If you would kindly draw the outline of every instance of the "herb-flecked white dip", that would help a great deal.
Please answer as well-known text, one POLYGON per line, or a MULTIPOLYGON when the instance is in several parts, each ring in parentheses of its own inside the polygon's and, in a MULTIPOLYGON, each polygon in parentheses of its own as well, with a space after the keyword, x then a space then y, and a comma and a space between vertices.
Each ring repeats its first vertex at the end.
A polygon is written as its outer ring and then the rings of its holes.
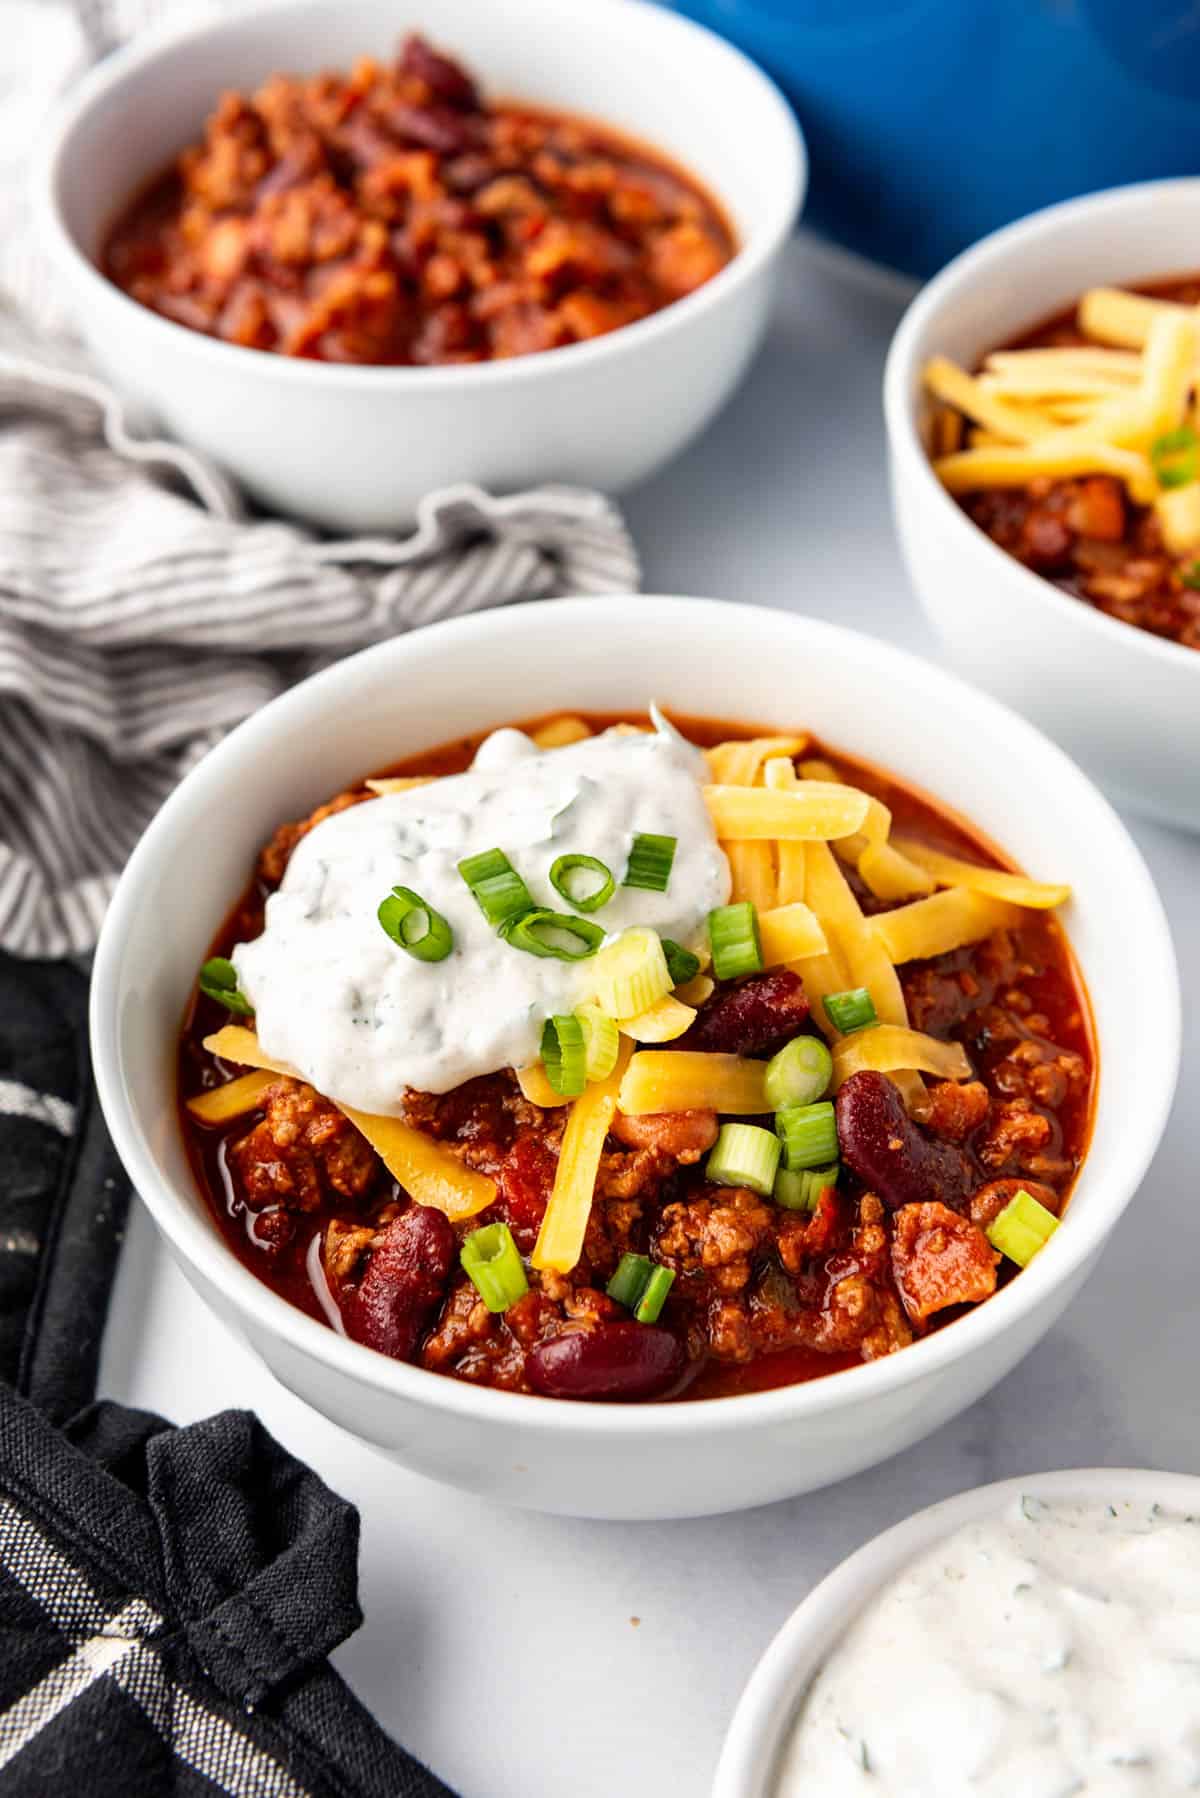
POLYGON ((1026 1497, 997 1517, 963 1527, 900 1574, 858 1617, 815 1678, 797 1717, 777 1774, 776 1798, 1083 1798, 1167 1798, 1200 1791, 1200 1520, 1146 1505, 1049 1503, 1026 1497))
POLYGON ((549 867, 563 853, 582 853, 602 860, 619 884, 609 903, 587 916, 610 935, 640 923, 688 948, 702 939, 708 912, 730 897, 729 864, 717 843, 702 795, 708 768, 701 753, 660 720, 654 733, 609 731, 565 747, 540 751, 524 733, 504 728, 484 739, 469 771, 362 803, 322 821, 296 845, 279 890, 268 898, 263 933, 232 951, 241 989, 255 1008, 259 1041, 267 1055, 290 1064, 326 1097, 363 1111, 398 1116, 406 1088, 442 1093, 476 1076, 535 1062, 546 1017, 570 1011, 588 994, 588 963, 540 957, 512 946, 488 923, 456 865, 468 856, 499 847, 524 880, 536 904, 561 912, 572 910, 548 882, 549 867), (377 920, 379 904, 397 884, 413 889, 451 924, 454 948, 442 961, 421 961, 394 944, 377 920), (664 893, 620 886, 636 833, 673 835, 678 841, 668 887, 664 893))

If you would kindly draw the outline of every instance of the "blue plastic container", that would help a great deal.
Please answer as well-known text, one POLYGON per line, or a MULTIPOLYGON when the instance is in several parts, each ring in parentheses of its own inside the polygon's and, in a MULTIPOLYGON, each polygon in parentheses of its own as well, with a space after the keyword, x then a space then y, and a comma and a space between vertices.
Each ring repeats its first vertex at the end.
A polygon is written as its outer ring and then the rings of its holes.
POLYGON ((1200 172, 1200 3, 1196 0, 674 0, 678 8, 736 42, 772 73, 793 100, 807 138, 813 169, 806 218, 837 241, 906 272, 925 276, 990 230, 1056 200, 1144 178, 1200 172))

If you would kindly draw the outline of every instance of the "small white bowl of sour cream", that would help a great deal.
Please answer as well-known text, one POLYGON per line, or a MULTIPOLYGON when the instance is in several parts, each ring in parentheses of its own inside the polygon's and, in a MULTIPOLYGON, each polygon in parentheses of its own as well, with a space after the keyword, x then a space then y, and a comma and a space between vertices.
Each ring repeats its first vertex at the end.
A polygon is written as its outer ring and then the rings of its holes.
POLYGON ((861 1792, 875 1798, 940 1798, 966 1790, 1038 1798, 1044 1793, 1127 1790, 1121 1783, 1092 1786, 1099 1766, 1115 1783, 1128 1768, 1129 1789, 1165 1798, 1194 1789, 1200 1772, 1197 1629, 1200 1624, 1200 1475, 1101 1468, 1031 1475, 969 1490, 907 1518, 848 1557, 811 1592, 772 1641, 739 1700, 717 1769, 712 1798, 837 1798, 861 1792), (1191 1708, 1175 1688, 1190 1678, 1191 1708), (890 1677, 880 1674, 890 1644, 890 1677))

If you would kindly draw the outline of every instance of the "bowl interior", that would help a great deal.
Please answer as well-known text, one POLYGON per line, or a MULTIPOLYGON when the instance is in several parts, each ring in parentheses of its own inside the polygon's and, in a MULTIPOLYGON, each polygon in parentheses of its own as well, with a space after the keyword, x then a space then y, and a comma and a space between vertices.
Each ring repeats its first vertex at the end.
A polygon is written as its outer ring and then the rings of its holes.
POLYGON ((389 58, 407 31, 423 30, 476 74, 487 93, 594 117, 659 149, 699 178, 725 207, 743 244, 781 224, 794 202, 796 132, 783 100, 754 66, 716 37, 668 12, 635 0, 613 0, 573 11, 568 30, 559 0, 510 0, 503 6, 480 5, 479 0, 441 0, 433 11, 423 0, 288 0, 123 51, 104 66, 83 93, 50 175, 64 224, 77 249, 94 258, 107 225, 129 194, 195 137, 223 88, 252 88, 272 73, 346 69, 361 55, 389 58))
MULTIPOLYGON (((1024 1275, 975 1314, 893 1360, 736 1405, 824 1406, 849 1381, 859 1393, 987 1337, 1083 1263, 1104 1237, 1143 1173, 1169 1110, 1178 1060, 1178 991, 1167 925, 1145 867, 1118 818, 1077 768, 1032 727, 952 678, 879 642, 817 621, 742 606, 642 597, 547 602, 435 626, 352 657, 276 701, 235 731, 192 772, 148 830, 129 865, 106 922, 93 983, 93 1046, 106 1113, 125 1162, 170 1238, 273 1328, 298 1332, 318 1357, 338 1339, 280 1301, 234 1261, 209 1223, 188 1167, 175 1112, 176 1035, 197 968, 271 831, 350 782, 412 752, 491 725, 556 709, 640 709, 656 699, 668 709, 788 728, 802 726, 926 789, 971 819, 1033 873, 1074 885, 1064 919, 1091 993, 1101 1053, 1100 1089, 1093 1141, 1064 1229, 1024 1275)), ((360 1350, 374 1384, 389 1385, 429 1378, 360 1350)), ((661 1427, 625 1411, 623 1428, 661 1427)))
POLYGON ((1034 1475, 975 1488, 911 1516, 868 1543, 842 1563, 808 1595, 773 1640, 740 1699, 719 1764, 712 1798, 772 1798, 776 1766, 806 1689, 855 1618, 902 1569, 955 1530, 1003 1511, 1014 1498, 1027 1494, 1053 1502, 1158 1502, 1169 1508, 1193 1512, 1200 1503, 1200 1477, 1175 1473, 1102 1468, 1034 1475))

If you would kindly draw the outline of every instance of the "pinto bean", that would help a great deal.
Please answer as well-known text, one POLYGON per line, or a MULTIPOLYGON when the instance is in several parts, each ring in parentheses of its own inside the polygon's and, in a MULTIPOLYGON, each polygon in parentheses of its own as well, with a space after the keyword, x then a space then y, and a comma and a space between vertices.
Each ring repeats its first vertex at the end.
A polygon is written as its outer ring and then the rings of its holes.
POLYGON ((718 1132, 717 1113, 707 1108, 682 1111, 636 1115, 628 1115, 618 1111, 612 1121, 611 1132, 618 1140, 635 1149, 650 1149, 683 1164, 693 1164, 716 1143, 718 1132))
POLYGON ((840 1089, 835 1102, 838 1135, 843 1159, 855 1174, 893 1210, 911 1203, 936 1200, 954 1208, 963 1206, 977 1180, 967 1155, 954 1144, 933 1139, 908 1117, 897 1087, 883 1074, 866 1069, 851 1076, 840 1089))
POLYGON ((539 1344, 528 1356, 525 1374, 535 1390, 547 1396, 578 1400, 634 1400, 650 1398, 665 1391, 683 1373, 684 1355, 679 1341, 666 1329, 624 1320, 601 1324, 591 1329, 566 1332, 539 1344))
POLYGON ((718 992, 700 1011, 694 1024, 676 1046, 687 1049, 760 1056, 773 1054, 800 1032, 810 1009, 801 978, 789 969, 778 968, 718 992))
POLYGON ((969 1214, 975 1224, 985 1230, 1021 1189, 1057 1216, 1061 1213, 1062 1199, 1053 1188, 1039 1182, 1017 1178, 1006 1178, 992 1181, 978 1188, 970 1201, 969 1214))
POLYGON ((343 1321, 350 1337, 398 1360, 410 1361, 443 1298, 454 1261, 456 1242, 450 1223, 441 1212, 415 1204, 385 1226, 377 1238, 358 1286, 339 1296, 343 1321))

